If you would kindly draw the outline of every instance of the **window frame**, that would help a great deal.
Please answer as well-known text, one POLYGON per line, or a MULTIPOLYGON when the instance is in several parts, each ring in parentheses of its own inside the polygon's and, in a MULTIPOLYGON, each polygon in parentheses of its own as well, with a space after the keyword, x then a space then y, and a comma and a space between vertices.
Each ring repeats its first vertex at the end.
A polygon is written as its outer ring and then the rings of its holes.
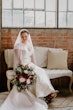
MULTIPOLYGON (((21 28, 22 29, 23 28, 31 29, 32 28, 32 29, 73 29, 73 27, 66 27, 64 28, 64 27, 59 27, 59 0, 56 0, 56 19, 55 19, 56 20, 56 27, 47 27, 46 26, 44 27, 42 26, 42 27, 40 26, 40 27, 35 26, 33 27, 31 26, 31 27, 28 27, 28 26, 22 26, 23 27, 19 26, 19 27, 16 26, 8 27, 7 25, 6 27, 3 27, 1 23, 1 28, 10 28, 10 29, 13 28, 13 29, 16 29, 17 28, 18 29, 18 28, 21 28)), ((12 9, 11 10, 12 10, 12 14, 13 14, 13 10, 22 10, 23 11, 23 15, 24 15, 24 11, 32 11, 32 10, 35 10, 35 9, 29 9, 27 10, 27 9, 24 9, 24 0, 23 0, 23 9, 20 8, 20 9, 17 9, 17 8, 15 9, 15 8, 13 8, 13 2, 14 0, 12 0, 12 9)), ((69 0, 67 0, 67 12, 66 12, 66 16, 67 16, 67 14, 68 12, 73 12, 73 11, 68 11, 68 2, 69 0)), ((44 10, 46 10, 46 8, 45 7, 46 5, 45 4, 47 3, 45 2, 46 0, 44 0, 44 10)), ((34 25, 35 25, 35 13, 34 13, 34 25)), ((34 0, 34 7, 35 7, 35 0, 34 0)), ((4 9, 4 10, 10 10, 10 9, 4 9)), ((67 17, 66 17, 66 23, 67 23, 67 17)), ((46 18, 45 18, 45 24, 46 24, 46 18)), ((45 16, 47 11, 45 11, 45 16)), ((23 19, 23 23, 24 23, 24 19, 23 19)), ((48 12, 51 12, 51 11, 48 11, 48 12)), ((38 9, 36 9, 38 11, 38 9)), ((13 22, 13 20, 12 21, 13 22)), ((3 10, 3 9, 2 10, 3 10)), ((41 9, 42 10, 42 9, 41 9)), ((39 10, 40 11, 40 10, 39 10)), ((35 11, 34 11, 35 12, 35 11)), ((53 12, 53 11, 52 11, 53 12)), ((55 11, 54 11, 55 12, 55 11)), ((46 17, 46 16, 45 17, 46 17)), ((13 18, 12 18, 13 19, 13 18)))

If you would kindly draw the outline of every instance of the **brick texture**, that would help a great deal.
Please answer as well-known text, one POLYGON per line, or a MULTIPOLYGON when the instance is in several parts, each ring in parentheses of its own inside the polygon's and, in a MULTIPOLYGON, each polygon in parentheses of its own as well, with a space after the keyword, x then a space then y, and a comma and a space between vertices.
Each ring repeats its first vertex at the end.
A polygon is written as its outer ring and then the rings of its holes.
MULTIPOLYGON (((0 62, 1 60, 1 25, 0 27, 0 62)), ((0 81, 1 79, 1 61, 0 63, 0 81)), ((1 22, 1 21, 0 20, 0 22, 1 22)))
MULTIPOLYGON (((73 70, 73 29, 28 29, 30 32, 31 36, 34 46, 39 46, 55 48, 60 48, 67 49, 69 51, 68 60, 68 68, 72 70, 73 70)), ((2 32, 2 39, 1 46, 2 44, 1 48, 2 47, 1 51, 2 55, 2 63, 1 61, 2 67, 2 72, 4 75, 7 68, 6 64, 5 63, 4 56, 3 58, 4 53, 4 50, 8 48, 9 50, 9 48, 13 48, 13 46, 17 37, 18 33, 20 29, 10 29, 6 28, 4 29, 3 27, 2 32)), ((65 82, 68 82, 68 80, 66 77, 65 82)), ((61 82, 62 80, 61 78, 59 82, 61 82)), ((62 81, 64 82, 64 80, 62 81)), ((57 84, 58 86, 58 83, 57 84)))

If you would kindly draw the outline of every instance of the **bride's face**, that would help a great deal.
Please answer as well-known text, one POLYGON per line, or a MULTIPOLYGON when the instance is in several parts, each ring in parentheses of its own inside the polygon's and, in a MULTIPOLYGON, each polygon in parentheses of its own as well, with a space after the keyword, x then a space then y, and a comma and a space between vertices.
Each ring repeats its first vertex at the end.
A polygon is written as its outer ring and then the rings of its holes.
POLYGON ((26 32, 22 32, 24 33, 21 33, 21 37, 22 43, 25 43, 27 41, 28 35, 26 32))

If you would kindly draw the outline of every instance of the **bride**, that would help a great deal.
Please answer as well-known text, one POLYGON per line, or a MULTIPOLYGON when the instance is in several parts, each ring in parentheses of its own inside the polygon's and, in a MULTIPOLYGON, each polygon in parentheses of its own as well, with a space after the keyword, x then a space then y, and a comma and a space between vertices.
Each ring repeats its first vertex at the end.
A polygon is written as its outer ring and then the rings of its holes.
POLYGON ((46 102, 46 98, 49 102, 50 101, 55 97, 57 96, 58 91, 54 89, 45 71, 41 68, 36 65, 36 62, 34 54, 34 50, 32 42, 29 31, 25 29, 22 29, 19 33, 15 43, 14 46, 14 63, 13 67, 14 71, 15 69, 18 65, 19 64, 21 64, 25 66, 26 65, 33 67, 35 72, 37 76, 37 78, 36 83, 27 90, 28 89, 24 90, 23 90, 20 92, 17 91, 17 87, 15 86, 14 85, 10 93, 7 98, 2 105, 0 109, 1 110, 47 110, 48 108, 48 106, 46 102))

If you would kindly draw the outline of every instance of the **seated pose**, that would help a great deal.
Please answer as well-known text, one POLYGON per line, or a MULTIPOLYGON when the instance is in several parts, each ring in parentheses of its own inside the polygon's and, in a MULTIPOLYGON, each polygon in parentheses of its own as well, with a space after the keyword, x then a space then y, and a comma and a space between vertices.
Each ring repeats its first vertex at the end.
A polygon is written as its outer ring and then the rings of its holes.
POLYGON ((28 89, 24 90, 20 92, 18 92, 17 87, 14 85, 10 93, 7 98, 2 105, 0 109, 1 110, 47 110, 48 106, 46 102, 46 99, 48 103, 49 102, 54 98, 57 96, 58 90, 55 90, 52 85, 49 78, 48 77, 48 76, 44 70, 44 69, 41 68, 36 65, 36 62, 34 54, 34 50, 32 42, 29 31, 25 29, 22 29, 19 33, 15 43, 14 46, 14 62, 13 69, 17 68, 18 64, 25 65, 23 66, 28 65, 29 67, 33 67, 37 77, 36 81, 33 87, 31 84, 31 87, 28 89))

